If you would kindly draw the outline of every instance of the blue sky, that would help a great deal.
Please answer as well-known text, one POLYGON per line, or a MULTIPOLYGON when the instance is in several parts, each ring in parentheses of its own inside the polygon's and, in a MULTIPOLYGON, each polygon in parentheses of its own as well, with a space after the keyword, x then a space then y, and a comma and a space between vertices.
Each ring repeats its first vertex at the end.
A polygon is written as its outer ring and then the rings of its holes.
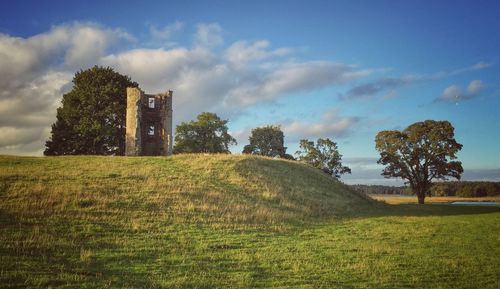
POLYGON ((18 1, 4 4, 0 17, 0 154, 41 155, 63 93, 71 89, 71 79, 75 72, 96 65, 106 65, 132 77, 148 94, 174 89, 174 122, 188 121, 203 111, 211 111, 230 120, 229 128, 240 144, 231 149, 236 153, 246 144, 251 128, 268 124, 278 124, 284 130, 289 153, 295 153, 300 138, 329 137, 338 143, 346 164, 352 168, 354 174, 341 178, 349 183, 377 183, 400 184, 397 180, 386 180, 379 176, 381 168, 375 164, 378 155, 374 148, 374 137, 379 130, 403 129, 411 123, 427 119, 450 120, 456 129, 456 139, 465 146, 459 155, 465 170, 464 179, 500 180, 500 157, 497 151, 500 144, 500 88, 498 82, 500 55, 500 2, 494 1, 150 1, 146 3, 127 1, 18 1))

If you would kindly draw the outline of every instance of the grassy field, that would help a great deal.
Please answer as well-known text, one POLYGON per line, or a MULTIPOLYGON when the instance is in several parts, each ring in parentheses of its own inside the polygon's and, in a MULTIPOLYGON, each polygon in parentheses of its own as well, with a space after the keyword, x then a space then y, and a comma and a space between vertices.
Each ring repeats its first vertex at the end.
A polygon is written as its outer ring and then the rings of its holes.
MULTIPOLYGON (((445 197, 425 197, 425 203, 432 204, 442 204, 451 203, 457 201, 485 201, 500 202, 500 196, 481 197, 477 197, 471 198, 451 196, 445 197)), ((372 194, 368 195, 374 199, 378 201, 384 202, 388 204, 418 204, 417 196, 396 195, 372 194)))
POLYGON ((498 288, 500 272, 500 207, 403 204, 391 205, 377 202, 357 193, 316 170, 294 162, 244 156, 228 156, 180 155, 168 158, 80 157, 37 158, 33 157, 0 157, 0 288, 311 288, 498 288))

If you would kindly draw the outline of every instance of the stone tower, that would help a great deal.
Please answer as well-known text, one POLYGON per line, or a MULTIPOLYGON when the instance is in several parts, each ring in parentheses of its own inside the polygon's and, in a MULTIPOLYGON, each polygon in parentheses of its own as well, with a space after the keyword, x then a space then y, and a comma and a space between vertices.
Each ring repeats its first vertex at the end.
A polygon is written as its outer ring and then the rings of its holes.
POLYGON ((126 131, 125 142, 125 155, 130 156, 152 156, 171 155, 173 146, 172 119, 172 98, 173 92, 171 91, 154 95, 150 95, 146 94, 138 88, 134 87, 127 87, 126 131))

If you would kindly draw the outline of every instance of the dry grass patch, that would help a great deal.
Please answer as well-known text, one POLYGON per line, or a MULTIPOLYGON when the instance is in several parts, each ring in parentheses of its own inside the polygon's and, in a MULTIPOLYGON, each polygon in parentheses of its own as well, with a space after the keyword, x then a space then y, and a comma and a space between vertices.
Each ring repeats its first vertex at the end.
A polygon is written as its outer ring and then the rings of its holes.
MULTIPOLYGON (((448 197, 426 197, 424 202, 429 204, 436 203, 451 203, 457 201, 485 201, 500 202, 500 196, 480 197, 469 198, 461 197, 455 197, 452 196, 448 197)), ((415 196, 386 195, 370 194, 369 196, 375 200, 384 202, 388 204, 418 204, 417 196, 415 196)))

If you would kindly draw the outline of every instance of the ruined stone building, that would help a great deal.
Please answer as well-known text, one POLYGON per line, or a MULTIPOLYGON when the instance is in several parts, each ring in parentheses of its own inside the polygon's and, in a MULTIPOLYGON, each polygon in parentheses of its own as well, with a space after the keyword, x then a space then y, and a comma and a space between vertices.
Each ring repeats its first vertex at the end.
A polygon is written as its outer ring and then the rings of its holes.
POLYGON ((152 156, 171 155, 173 146, 172 131, 172 91, 153 95, 146 94, 138 88, 130 87, 127 90, 126 130, 125 142, 125 155, 130 156, 152 156))

